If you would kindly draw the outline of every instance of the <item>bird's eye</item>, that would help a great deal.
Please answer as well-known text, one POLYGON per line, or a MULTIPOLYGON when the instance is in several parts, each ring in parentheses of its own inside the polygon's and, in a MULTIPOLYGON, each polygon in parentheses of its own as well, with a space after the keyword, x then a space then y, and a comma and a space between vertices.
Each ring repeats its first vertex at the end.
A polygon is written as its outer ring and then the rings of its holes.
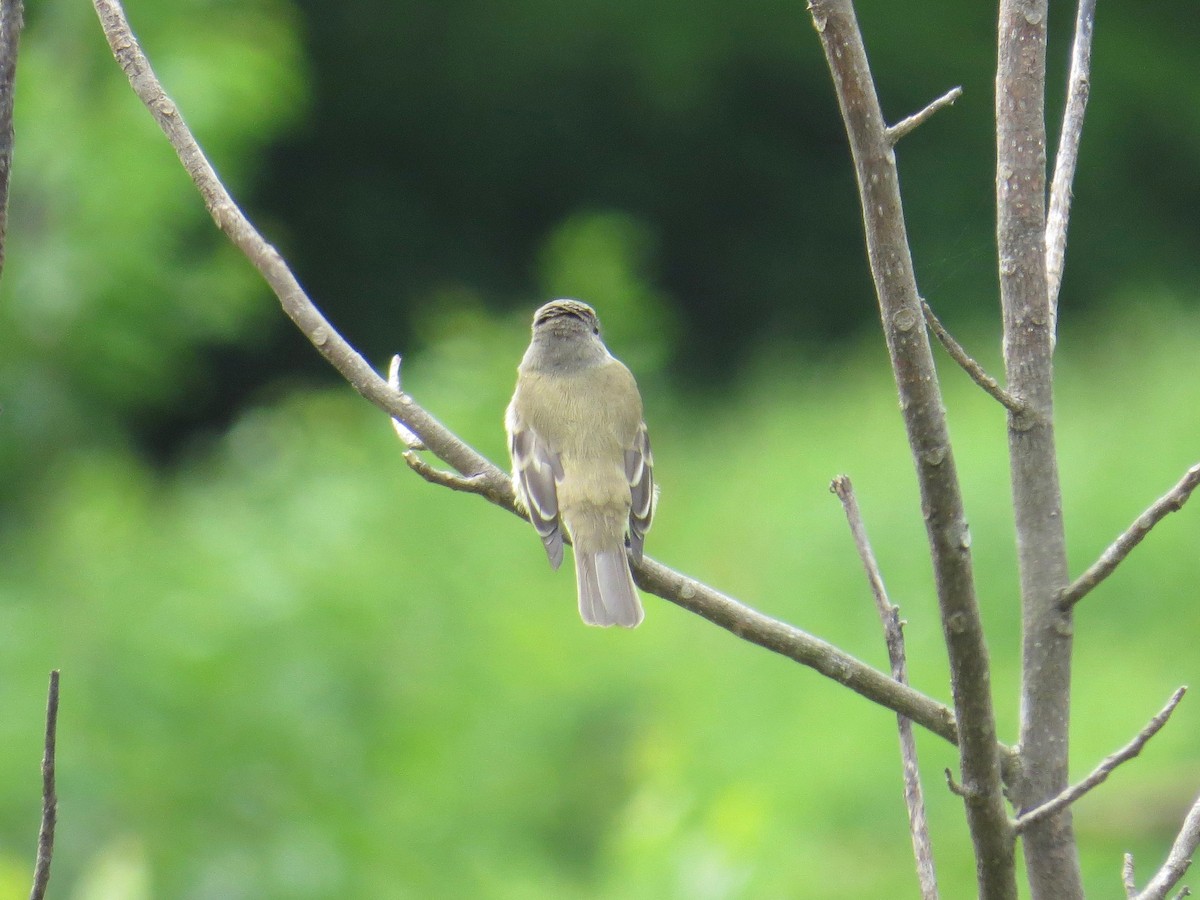
POLYGON ((592 331, 593 334, 598 336, 600 334, 600 330, 598 326, 593 326, 592 331))

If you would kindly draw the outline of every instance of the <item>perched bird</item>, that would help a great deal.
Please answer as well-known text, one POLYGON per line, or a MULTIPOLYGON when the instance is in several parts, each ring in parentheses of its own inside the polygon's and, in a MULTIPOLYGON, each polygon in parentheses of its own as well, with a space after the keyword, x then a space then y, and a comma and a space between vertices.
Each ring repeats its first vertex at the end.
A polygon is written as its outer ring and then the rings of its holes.
POLYGON ((626 555, 626 540, 634 560, 640 561, 656 503, 650 445, 637 386, 629 369, 610 354, 601 339, 598 318, 590 305, 562 298, 541 306, 534 315, 531 342, 518 369, 516 389, 506 415, 515 491, 542 540, 552 567, 558 569, 563 557, 563 527, 570 536, 574 550, 580 616, 589 625, 636 627, 644 616, 626 555))

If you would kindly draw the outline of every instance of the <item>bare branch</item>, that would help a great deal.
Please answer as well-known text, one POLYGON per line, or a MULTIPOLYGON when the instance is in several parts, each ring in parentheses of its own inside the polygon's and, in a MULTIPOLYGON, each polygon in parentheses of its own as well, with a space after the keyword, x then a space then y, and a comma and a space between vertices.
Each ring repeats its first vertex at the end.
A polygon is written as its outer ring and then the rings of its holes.
POLYGON ((1135 877, 1134 859, 1131 853, 1126 852, 1123 857, 1122 874, 1122 881, 1128 900, 1136 899, 1137 891, 1135 877))
POLYGON ((1100 558, 1058 595, 1061 607, 1069 609, 1109 576, 1117 567, 1162 519, 1172 512, 1180 510, 1200 483, 1200 462, 1189 469, 1176 485, 1147 509, 1101 554, 1100 558))
POLYGON ((830 69, 854 161, 869 260, 908 439, 916 469, 950 667, 963 776, 972 789, 964 805, 976 854, 979 895, 984 900, 1015 900, 1017 893, 1012 839, 1002 793, 1001 769, 990 683, 990 666, 975 588, 968 527, 932 352, 922 316, 900 194, 894 149, 889 139, 851 0, 810 0, 809 8, 830 69))
POLYGON ((926 301, 922 299, 921 304, 926 322, 940 343, 955 362, 987 393, 1015 414, 1025 413, 1025 406, 1019 399, 1008 392, 973 359, 946 329, 926 301))
POLYGON ((940 110, 953 105, 963 92, 962 86, 956 86, 932 102, 923 109, 886 129, 887 140, 893 146, 900 140, 925 122, 940 110))
POLYGON ((1014 831, 1019 834, 1030 826, 1039 822, 1072 804, 1101 783, 1120 765, 1138 755, 1146 744, 1166 723, 1186 692, 1186 687, 1181 687, 1174 692, 1166 705, 1127 745, 1107 757, 1084 779, 1045 803, 1017 817, 1013 824, 1014 831))
POLYGON ((403 454, 403 458, 408 466, 425 480, 431 483, 458 491, 486 496, 491 484, 484 473, 471 476, 462 476, 450 471, 438 468, 429 464, 420 457, 416 450, 406 450, 403 454))
POLYGON ((55 764, 58 708, 59 704, 59 670, 50 672, 47 706, 44 751, 42 765, 43 787, 43 800, 34 877, 30 900, 43 900, 48 886, 53 852, 55 829, 57 818, 57 800, 55 782, 55 764))
POLYGON ((856 659, 840 649, 793 626, 765 615, 683 574, 676 572, 648 557, 644 557, 641 563, 633 565, 634 580, 641 589, 675 603, 744 639, 809 667, 871 700, 904 716, 952 743, 958 742, 954 715, 948 708, 856 659))
POLYGON ((1067 96, 1051 188, 1045 235, 1047 289, 1050 308, 1050 330, 1052 337, 1056 331, 1057 308, 1063 270, 1073 183, 1086 106, 1089 97, 1091 53, 1096 0, 1079 0, 1077 11, 1067 96))
MULTIPOLYGON (((214 222, 257 269, 279 299, 284 311, 316 348, 360 394, 386 412, 400 419, 430 450, 464 476, 489 472, 490 463, 404 394, 391 389, 369 364, 338 334, 310 300, 278 252, 266 242, 234 202, 203 153, 172 100, 165 93, 130 28, 120 3, 115 0, 92 0, 111 48, 137 95, 157 121, 201 195, 214 222)), ((511 506, 512 487, 502 475, 483 496, 502 506, 511 506)))
POLYGON ((1141 893, 1135 895, 1137 900, 1162 900, 1167 894, 1185 875, 1191 863, 1192 858, 1200 844, 1200 797, 1198 797, 1188 813, 1164 864, 1141 893))
MULTIPOLYGON (((908 684, 903 630, 898 608, 889 600, 877 562, 870 544, 850 479, 843 474, 833 478, 830 488, 839 498, 843 506, 855 545, 865 570, 882 624, 893 678, 901 684, 908 684)), ((922 900, 937 900, 939 895, 933 855, 919 773, 917 750, 911 722, 898 714, 897 719, 902 758, 905 798, 922 900)))
MULTIPOLYGON (((118 0, 92 0, 109 43, 134 90, 158 122, 204 200, 216 224, 257 269, 279 299, 284 311, 320 352, 362 396, 396 419, 435 455, 464 476, 463 486, 501 507, 520 516, 509 476, 475 451, 408 396, 387 384, 325 319, 310 300, 278 252, 267 243, 240 211, 208 162, 172 101, 165 94, 135 38, 118 0)), ((959 739, 954 715, 946 706, 874 669, 837 648, 801 630, 764 615, 647 557, 632 568, 640 587, 701 616, 744 639, 803 664, 954 743, 959 739)), ((991 749, 996 755, 1007 751, 999 744, 991 749)))
POLYGON ((8 203, 11 168, 14 141, 13 118, 14 84, 20 36, 23 26, 23 0, 0 0, 0 271, 4 266, 7 231, 8 203))

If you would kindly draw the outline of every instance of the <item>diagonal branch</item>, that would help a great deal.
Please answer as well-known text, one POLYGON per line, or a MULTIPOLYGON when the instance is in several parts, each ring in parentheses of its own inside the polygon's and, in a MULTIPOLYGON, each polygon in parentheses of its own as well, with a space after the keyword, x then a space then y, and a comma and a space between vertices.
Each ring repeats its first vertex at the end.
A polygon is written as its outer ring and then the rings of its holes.
MULTIPOLYGON (((893 679, 907 685, 906 657, 902 625, 898 607, 890 603, 877 562, 870 544, 850 478, 839 474, 829 486, 842 503, 856 548, 862 561, 884 631, 893 679)), ((938 900, 939 895, 935 868, 919 772, 917 750, 911 722, 898 714, 897 719, 902 758, 905 798, 922 900, 938 900)))
MULTIPOLYGON (((470 481, 474 493, 519 516, 509 476, 473 449, 409 397, 384 381, 329 323, 310 300, 278 252, 268 244, 239 209, 208 162, 173 102, 166 96, 131 30, 118 0, 92 0, 109 43, 134 90, 156 119, 203 199, 216 224, 257 269, 279 299, 284 311, 316 348, 362 396, 403 424, 416 440, 470 481)), ((647 557, 633 567, 638 586, 703 617, 742 638, 805 665, 954 743, 959 739, 955 716, 946 706, 876 670, 839 649, 799 629, 758 612, 697 581, 647 557)), ((1006 749, 996 743, 993 731, 991 752, 997 756, 1006 749)))
POLYGON ((809 9, 829 66, 854 161, 870 267, 919 487, 949 661, 963 776, 970 790, 964 804, 977 862, 977 883, 982 900, 1013 900, 1017 897, 1012 839, 1002 793, 1001 769, 990 683, 990 665, 975 588, 968 527, 933 356, 922 315, 904 217, 894 150, 888 138, 861 34, 851 0, 810 0, 809 9))
POLYGON ((940 110, 953 105, 962 94, 963 90, 961 86, 956 86, 933 101, 923 109, 886 129, 887 140, 893 146, 910 133, 919 127, 940 110))
POLYGON ((1025 412, 1025 406, 1019 399, 1001 387, 997 380, 986 372, 978 362, 974 360, 948 331, 927 302, 922 299, 921 304, 926 322, 944 348, 951 357, 972 379, 982 389, 1013 413, 1018 414, 1025 412))
MULTIPOLYGON (((94 5, 111 49, 139 98, 155 118, 202 197, 215 223, 251 262, 278 297, 285 312, 316 348, 360 394, 383 410, 401 419, 431 451, 465 476, 487 471, 491 464, 459 439, 405 394, 394 391, 333 328, 307 296, 279 253, 267 243, 236 205, 189 130, 173 101, 166 95, 131 30, 118 0, 94 0, 94 5)), ((512 490, 506 479, 499 478, 485 496, 500 506, 511 504, 512 490)))
POLYGON ((1079 0, 1076 19, 1067 96, 1051 188, 1045 235, 1046 271, 1050 316, 1050 333, 1055 335, 1058 299, 1062 277, 1073 184, 1086 107, 1090 91, 1091 52, 1096 0, 1079 0))
POLYGON ((1027 828, 1068 807, 1094 788, 1103 783, 1118 766, 1138 755, 1146 744, 1166 723, 1186 692, 1186 687, 1180 687, 1174 693, 1166 705, 1127 745, 1104 759, 1085 779, 1071 786, 1052 799, 1017 817, 1013 824, 1014 833, 1020 834, 1027 828))
POLYGON ((48 886, 53 853, 55 830, 57 819, 57 799, 55 781, 55 766, 59 696, 59 670, 54 670, 50 674, 47 704, 44 753, 42 764, 43 786, 43 802, 33 885, 29 900, 43 900, 48 886))
MULTIPOLYGON (((1132 857, 1126 853, 1126 866, 1128 873, 1126 884, 1128 896, 1134 900, 1163 900, 1171 889, 1183 878, 1191 864, 1193 856, 1200 845, 1200 797, 1198 797, 1188 813, 1177 837, 1162 868, 1158 871, 1141 893, 1129 892, 1133 885, 1133 870, 1132 857)), ((1185 896, 1191 892, 1185 887, 1176 897, 1185 896)))
POLYGON ((1145 511, 1101 554, 1100 558, 1059 594, 1059 603, 1064 608, 1070 608, 1108 577, 1129 554, 1163 518, 1172 512, 1180 510, 1200 483, 1200 462, 1189 469, 1178 483, 1145 511))

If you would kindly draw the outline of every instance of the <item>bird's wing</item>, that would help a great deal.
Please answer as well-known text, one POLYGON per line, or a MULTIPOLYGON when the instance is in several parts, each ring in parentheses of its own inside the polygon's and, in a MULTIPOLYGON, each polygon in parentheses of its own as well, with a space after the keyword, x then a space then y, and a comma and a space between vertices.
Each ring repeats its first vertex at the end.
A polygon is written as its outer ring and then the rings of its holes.
POLYGON ((530 519, 542 540, 552 567, 557 570, 563 560, 563 539, 556 484, 564 477, 560 458, 537 433, 517 416, 513 415, 510 424, 510 451, 513 463, 514 485, 519 498, 528 511, 530 519))
POLYGON ((644 537, 650 527, 655 505, 655 487, 653 477, 653 460, 647 428, 642 422, 636 434, 633 447, 625 451, 625 468, 630 487, 632 504, 630 511, 630 548, 636 561, 640 561, 643 555, 644 537))

